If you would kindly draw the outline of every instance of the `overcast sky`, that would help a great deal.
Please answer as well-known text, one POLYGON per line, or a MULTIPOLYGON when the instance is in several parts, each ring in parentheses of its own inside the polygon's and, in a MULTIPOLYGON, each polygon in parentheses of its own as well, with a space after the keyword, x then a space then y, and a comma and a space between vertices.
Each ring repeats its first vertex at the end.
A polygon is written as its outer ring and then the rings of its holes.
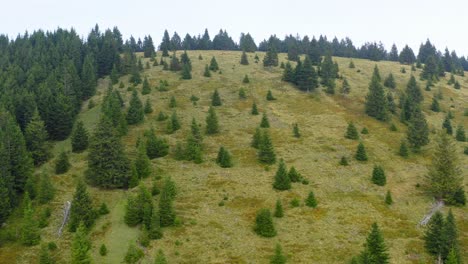
POLYGON ((388 50, 394 42, 400 51, 405 44, 409 44, 417 54, 420 44, 428 38, 442 51, 446 46, 451 50, 456 50, 458 55, 468 55, 468 0, 446 0, 442 1, 430 0, 320 0, 272 0, 266 1, 244 0, 217 1, 213 0, 132 0, 76 0, 72 1, 62 0, 14 0, 1 3, 2 11, 0 18, 0 33, 15 37, 18 33, 31 32, 38 29, 53 30, 58 27, 75 29, 84 37, 97 22, 101 29, 116 26, 120 29, 125 38, 131 35, 136 37, 150 34, 158 45, 166 28, 171 34, 176 30, 182 38, 187 33, 198 35, 208 28, 211 39, 221 28, 226 30, 237 43, 241 32, 250 32, 257 44, 272 33, 282 38, 287 34, 316 36, 325 35, 331 40, 335 35, 340 39, 349 36, 357 46, 367 41, 382 41, 388 50))

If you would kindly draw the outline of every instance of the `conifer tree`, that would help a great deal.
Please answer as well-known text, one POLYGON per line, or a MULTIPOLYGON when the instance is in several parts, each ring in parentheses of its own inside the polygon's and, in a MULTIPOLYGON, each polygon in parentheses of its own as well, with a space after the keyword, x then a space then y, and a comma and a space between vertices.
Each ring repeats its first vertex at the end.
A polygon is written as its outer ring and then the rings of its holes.
POLYGON ((362 263, 388 264, 390 259, 387 248, 384 241, 383 237, 378 227, 377 223, 373 223, 372 229, 367 238, 364 250, 361 254, 360 258, 361 258, 362 263))
POLYGON ((342 95, 343 94, 349 94, 350 92, 351 87, 350 86, 346 78, 343 78, 341 90, 342 95))
POLYGON ((270 260, 270 264, 285 264, 287 260, 286 256, 283 255, 281 246, 278 244, 277 243, 275 250, 275 254, 272 256, 270 260))
POLYGON ((297 171, 294 166, 292 166, 289 171, 288 173, 288 177, 289 177, 291 182, 298 182, 300 181, 302 177, 300 173, 298 172, 297 171))
POLYGON ((33 246, 39 244, 41 238, 40 233, 39 226, 38 228, 37 222, 34 218, 34 213, 31 202, 28 192, 26 192, 23 199, 24 208, 21 229, 21 243, 26 246, 33 246))
POLYGON ((189 80, 192 79, 191 68, 189 65, 190 64, 183 64, 182 69, 181 75, 181 79, 185 80, 189 80))
POLYGON ((262 134, 260 128, 257 127, 253 136, 253 138, 251 142, 251 146, 257 149, 260 147, 260 143, 262 139, 261 140, 262 134))
POLYGON ((149 99, 148 97, 147 99, 144 106, 144 113, 147 114, 152 113, 153 111, 152 105, 150 100, 149 99))
POLYGON ((257 212, 254 230, 259 236, 266 237, 272 237, 276 236, 277 233, 275 229, 273 224, 273 220, 269 209, 262 209, 257 212))
POLYGON ((81 72, 82 92, 82 99, 84 100, 89 98, 95 94, 97 83, 95 66, 94 65, 94 60, 90 54, 89 54, 85 56, 83 63, 81 72))
POLYGON ((135 161, 135 165, 138 175, 139 178, 142 179, 147 178, 152 172, 151 162, 147 154, 146 145, 142 142, 141 141, 137 148, 137 156, 135 161))
POLYGON ((314 191, 310 191, 307 198, 306 197, 305 204, 309 207, 316 208, 317 206, 317 202, 315 198, 315 196, 313 192, 314 191))
POLYGON ((396 112, 396 107, 394 98, 392 94, 393 93, 389 91, 388 93, 387 91, 387 103, 388 111, 393 114, 397 113, 396 112))
POLYGON ((450 209, 446 218, 445 223, 443 230, 445 240, 444 247, 442 251, 442 257, 444 260, 448 260, 448 258, 452 251, 456 258, 461 263, 459 248, 458 233, 458 232, 454 216, 453 215, 452 210, 450 209))
POLYGON ((355 68, 355 65, 353 61, 354 60, 350 60, 349 66, 347 67, 351 68, 355 68))
POLYGON ((299 124, 295 123, 293 125, 293 136, 297 138, 300 138, 301 136, 298 125, 299 124))
POLYGON ((393 204, 393 200, 391 194, 392 193, 388 190, 385 196, 385 202, 388 206, 389 205, 393 204))
POLYGON ((407 158, 409 156, 409 152, 408 147, 406 141, 407 140, 402 140, 400 146, 399 151, 399 155, 404 158, 407 158))
POLYGON ((268 90, 266 97, 267 102, 268 101, 272 101, 277 99, 273 96, 273 95, 271 91, 272 90, 268 90))
POLYGON ((127 201, 127 205, 124 219, 126 224, 130 226, 135 226, 142 223, 147 224, 149 221, 151 216, 152 202, 152 196, 144 185, 140 184, 139 186, 137 195, 133 197, 129 197, 127 201), (148 213, 148 207, 150 211, 148 213))
POLYGON ((88 251, 91 249, 91 242, 87 235, 87 229, 84 223, 80 222, 72 241, 71 264, 92 264, 92 259, 88 251))
POLYGON ((246 74, 243 79, 242 83, 246 84, 250 83, 250 81, 248 75, 246 74))
POLYGON ((229 168, 233 166, 231 159, 231 155, 222 145, 219 150, 216 162, 220 167, 225 168, 229 168))
POLYGON ((453 134, 453 130, 449 116, 447 115, 444 120, 442 126, 442 127, 445 131, 447 134, 451 135, 453 134))
POLYGON ((373 183, 380 186, 384 186, 386 183, 386 178, 384 170, 381 166, 374 166, 371 179, 373 183))
POLYGON ((442 214, 438 210, 431 218, 428 223, 424 236, 425 246, 426 250, 432 255, 438 258, 442 258, 443 251, 446 245, 446 238, 444 232, 444 228, 445 222, 442 214))
POLYGON ((161 192, 159 204, 160 223, 162 227, 172 226, 174 224, 175 218, 175 214, 172 203, 174 198, 174 195, 172 190, 171 189, 172 187, 168 184, 167 180, 161 192))
POLYGON ((54 264, 55 262, 52 257, 49 253, 49 250, 46 244, 41 244, 41 246, 39 256, 39 264, 54 264))
POLYGON ((141 93, 142 95, 146 95, 151 93, 151 88, 149 83, 147 77, 145 77, 143 83, 142 87, 142 91, 141 93))
POLYGON ((367 161, 368 159, 364 145, 362 142, 360 142, 357 148, 356 154, 355 156, 356 160, 361 161, 367 161))
POLYGON ((136 90, 134 90, 132 94, 128 111, 126 117, 127 123, 130 125, 141 124, 144 120, 144 112, 143 105, 140 99, 139 98, 136 90))
POLYGON ((27 125, 24 132, 24 137, 26 142, 26 146, 32 157, 36 166, 42 164, 48 160, 51 156, 50 146, 46 141, 48 136, 45 127, 44 123, 40 117, 37 111, 35 111, 32 118, 27 125))
POLYGON ((219 93, 217 89, 216 88, 213 94, 211 100, 212 98, 211 105, 214 106, 221 106, 222 104, 222 103, 219 93))
POLYGON ((301 60, 299 60, 294 73, 294 82, 300 90, 308 92, 312 91, 316 88, 318 87, 318 80, 317 73, 316 73, 308 56, 306 56, 302 65, 300 61, 301 60))
POLYGON ((89 140, 88 132, 84 126, 83 122, 80 120, 81 121, 77 121, 75 128, 72 133, 71 138, 72 152, 77 153, 81 152, 87 149, 88 148, 89 140))
POLYGON ((285 65, 282 78, 283 81, 293 83, 295 82, 295 76, 294 71, 289 61, 285 65))
POLYGON ((211 77, 211 74, 209 66, 208 66, 206 63, 204 72, 203 76, 206 77, 211 77))
POLYGON ((260 125, 261 128, 268 128, 270 127, 268 119, 266 113, 263 113, 263 114, 260 125))
POLYGON ((365 110, 366 114, 377 119, 378 120, 383 121, 387 120, 388 116, 387 111, 387 103, 384 91, 382 86, 380 83, 380 76, 376 67, 369 86, 369 91, 366 97, 365 110))
POLYGON ((407 138, 410 146, 414 152, 419 152, 420 148, 428 144, 429 142, 429 129, 425 117, 418 106, 413 113, 411 118, 409 122, 407 133, 407 138))
POLYGON ((206 119, 206 133, 209 135, 219 133, 219 128, 218 119, 215 111, 213 107, 210 107, 206 119))
POLYGON ((164 236, 163 235, 161 227, 159 212, 157 212, 157 210, 153 208, 152 213, 151 220, 151 224, 149 230, 149 238, 152 239, 160 239, 164 236))
POLYGON ((169 104, 170 109, 171 108, 173 108, 177 107, 177 102, 175 97, 173 96, 171 96, 169 104))
POLYGON ((258 149, 258 153, 257 155, 260 162, 267 164, 274 164, 276 161, 276 155, 274 151, 274 149, 269 133, 265 130, 261 135, 258 149))
POLYGON ((430 109, 434 112, 440 112, 440 106, 438 101, 436 97, 433 97, 430 109))
POLYGON ((246 99, 247 97, 246 93, 244 88, 240 88, 239 91, 239 99, 246 99))
POLYGON ((157 119, 157 121, 164 121, 169 117, 162 111, 161 110, 158 114, 157 119))
POLYGON ((104 203, 101 203, 101 205, 98 210, 99 215, 105 215, 110 213, 110 212, 106 203, 102 202, 104 203))
POLYGON ((266 67, 274 67, 278 66, 278 56, 277 51, 275 47, 272 43, 269 43, 268 46, 267 51, 263 60, 263 66, 266 67))
POLYGON ((145 133, 146 141, 146 153, 149 158, 152 159, 165 156, 168 154, 169 150, 169 146, 166 140, 157 136, 156 135, 153 127, 150 130, 145 133))
POLYGON ((455 249, 452 248, 450 251, 446 261, 445 264, 457 264, 462 263, 459 261, 459 257, 456 252, 455 249))
POLYGON ((284 216, 283 207, 280 199, 277 199, 275 207, 274 216, 274 217, 278 218, 282 218, 284 216))
POLYGON ((128 181, 128 188, 133 188, 137 186, 138 186, 139 182, 139 178, 138 173, 136 169, 136 167, 134 163, 132 163, 131 166, 131 175, 128 181))
POLYGON ((259 113, 258 108, 257 110, 257 106, 255 102, 253 102, 251 112, 252 115, 258 115, 259 113))
POLYGON ((122 188, 127 187, 131 172, 130 162, 127 157, 120 139, 113 128, 110 121, 104 116, 99 122, 96 128, 91 141, 88 158, 88 169, 85 174, 87 180, 92 184, 104 188, 122 188))
POLYGON ((384 82, 384 85, 385 87, 395 89, 396 87, 396 85, 394 77, 392 73, 390 73, 387 77, 384 82))
POLYGON ((169 134, 173 133, 181 128, 181 126, 178 120, 178 117, 176 111, 173 111, 173 112, 170 119, 167 124, 167 131, 169 134))
POLYGON ((39 203, 44 204, 50 201, 54 198, 55 194, 55 189, 51 180, 49 174, 45 173, 41 173, 38 185, 37 197, 36 197, 39 203))
POLYGON ((421 74, 421 78, 426 80, 437 81, 438 81, 439 78, 438 77, 439 68, 437 60, 435 56, 431 55, 424 61, 424 66, 423 70, 421 74))
POLYGON ((466 137, 464 128, 462 124, 461 124, 457 127, 456 134, 456 140, 462 142, 466 141, 466 137))
POLYGON ((436 143, 436 145, 431 164, 429 168, 429 172, 426 177, 427 186, 429 193, 437 199, 443 199, 449 203, 452 202, 453 197, 457 191, 461 188, 463 179, 458 156, 454 141, 445 133, 439 133, 436 143))
POLYGON ((462 87, 461 86, 458 80, 456 80, 454 84, 454 88, 458 90, 462 87))
POLYGON ((244 50, 241 57, 240 64, 243 65, 247 65, 249 64, 246 52, 244 51, 246 50, 244 50))
POLYGON ((424 98, 421 90, 419 86, 416 81, 415 77, 412 75, 407 85, 406 90, 406 95, 412 104, 418 104, 422 102, 424 98))
POLYGON ((134 264, 138 263, 140 259, 144 256, 144 252, 139 248, 137 247, 135 243, 130 243, 125 256, 124 259, 125 263, 128 264, 134 264))
POLYGON ((162 51, 162 57, 168 57, 169 55, 168 50, 169 52, 170 46, 170 38, 168 33, 166 29, 160 46, 160 50, 162 51))
POLYGON ((154 264, 166 264, 168 263, 164 254, 162 250, 160 249, 157 254, 155 260, 154 264))
POLYGON ((337 73, 330 54, 328 53, 324 58, 323 62, 321 64, 321 69, 320 73, 321 77, 321 84, 327 87, 327 93, 333 94, 334 92, 335 80, 337 73))
POLYGON ((71 166, 70 162, 69 161, 68 154, 64 151, 62 151, 59 156, 55 163, 55 173, 58 174, 62 174, 67 172, 71 166))
POLYGON ((288 175, 286 167, 282 158, 279 163, 279 166, 275 175, 273 187, 274 188, 281 191, 284 190, 289 190, 291 187, 291 181, 289 176, 288 175))
POLYGON ((194 163, 199 164, 203 162, 201 144, 201 142, 197 139, 192 135, 193 134, 189 135, 187 139, 186 148, 184 156, 186 160, 190 160, 196 162, 194 163))
POLYGON ((210 70, 215 72, 219 70, 219 67, 217 62, 214 56, 213 56, 210 62, 209 70, 210 68, 210 70))
POLYGON ((99 250, 100 255, 102 256, 106 256, 108 251, 106 246, 104 245, 106 244, 102 244, 99 250))
POLYGON ((346 138, 350 139, 355 140, 359 139, 359 134, 353 122, 349 122, 351 123, 348 123, 347 132, 346 130, 345 138, 346 138))
POLYGON ((347 158, 344 156, 342 156, 340 161, 339 164, 343 166, 345 166, 349 165, 348 162, 347 158))
POLYGON ((71 205, 69 219, 69 230, 74 233, 78 227, 81 221, 86 228, 90 228, 93 224, 96 218, 94 210, 92 206, 92 200, 87 190, 86 184, 80 180, 77 185, 76 188, 71 205))
POLYGON ((169 70, 174 72, 179 71, 182 69, 182 66, 177 56, 175 51, 174 51, 171 59, 169 65, 169 70))

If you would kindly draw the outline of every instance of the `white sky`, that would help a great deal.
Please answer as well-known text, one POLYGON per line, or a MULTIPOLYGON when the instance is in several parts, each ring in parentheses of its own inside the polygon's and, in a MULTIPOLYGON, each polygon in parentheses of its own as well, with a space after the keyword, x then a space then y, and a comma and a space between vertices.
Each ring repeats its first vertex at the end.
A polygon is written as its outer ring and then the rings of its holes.
POLYGON ((326 35, 330 41, 336 35, 339 39, 349 36, 357 47, 367 41, 382 41, 388 51, 394 42, 400 51, 405 44, 409 44, 417 54, 420 44, 428 38, 440 51, 447 47, 451 50, 456 50, 458 55, 468 55, 468 35, 466 31, 468 24, 468 0, 462 0, 341 0, 280 0, 259 1, 251 0, 232 0, 228 1, 216 0, 135 0, 131 1, 119 0, 17 0, 1 2, 0 33, 14 37, 19 33, 23 34, 27 30, 31 32, 37 29, 54 30, 59 26, 63 28, 73 27, 84 37, 97 22, 101 29, 117 26, 126 39, 132 34, 135 38, 150 34, 158 46, 165 28, 171 34, 176 30, 182 38, 187 33, 194 35, 203 33, 204 29, 208 28, 211 39, 221 28, 226 30, 237 43, 241 32, 250 32, 257 44, 272 33, 283 39, 286 34, 315 36, 326 35))

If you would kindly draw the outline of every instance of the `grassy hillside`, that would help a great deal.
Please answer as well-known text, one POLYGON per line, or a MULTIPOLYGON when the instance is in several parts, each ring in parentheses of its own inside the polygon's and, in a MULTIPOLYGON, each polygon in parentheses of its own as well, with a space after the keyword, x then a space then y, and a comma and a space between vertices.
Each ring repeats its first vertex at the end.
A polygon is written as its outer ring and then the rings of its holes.
MULTIPOLYGON (((170 175, 179 188, 175 203, 176 212, 181 221, 180 226, 164 228, 164 239, 153 241, 145 252, 143 263, 152 263, 157 250, 162 249, 170 263, 267 263, 277 242, 281 244, 291 263, 344 263, 362 250, 362 246, 373 222, 378 222, 383 232, 393 263, 429 263, 429 257, 425 252, 422 237, 423 229, 417 225, 431 207, 432 201, 417 184, 421 184, 431 157, 431 146, 424 148, 421 154, 404 159, 397 155, 400 142, 405 136, 406 127, 393 116, 398 132, 389 131, 390 124, 377 121, 364 114, 364 102, 373 68, 376 63, 383 78, 391 72, 395 76, 398 92, 404 89, 411 73, 410 67, 391 62, 375 62, 353 59, 357 68, 349 69, 350 58, 334 58, 339 64, 340 74, 346 77, 351 86, 351 93, 346 96, 338 95, 330 96, 319 90, 312 93, 303 93, 281 80, 281 68, 264 69, 260 61, 264 54, 258 52, 260 64, 254 63, 254 54, 248 54, 250 66, 239 65, 241 53, 228 51, 190 51, 189 55, 193 64, 192 80, 180 80, 179 73, 163 71, 161 65, 144 70, 153 88, 151 94, 139 97, 144 101, 149 97, 153 104, 154 112, 146 116, 144 124, 130 127, 128 135, 123 138, 129 156, 133 159, 136 153, 135 142, 151 126, 170 143, 172 151, 177 141, 184 141, 190 130, 192 116, 205 127, 205 119, 214 89, 218 89, 224 104, 216 108, 222 132, 217 135, 204 137, 204 162, 198 165, 188 161, 176 161, 172 155, 152 160, 155 177, 144 180, 148 185, 170 175), (294 165, 310 184, 295 183, 290 191, 273 191, 272 184, 277 165, 265 166, 257 162, 255 149, 249 147, 252 136, 262 116, 251 116, 250 109, 255 100, 261 112, 267 112, 271 126, 270 131, 278 158, 283 158, 288 168, 294 165), (269 239, 259 237, 252 231, 256 211, 261 208, 274 208, 277 198, 282 200, 285 211, 285 218, 273 219, 279 235, 269 239), (358 162, 353 158, 358 141, 343 138, 349 121, 355 122, 359 132, 365 126, 370 134, 361 135, 369 156, 369 162, 358 162), (157 122, 156 117, 160 110, 170 115, 169 99, 175 95, 178 105, 176 110, 183 128, 172 135, 166 135, 166 122, 157 122), (214 161, 221 144, 233 154, 234 168, 221 169, 214 161), (369 181, 374 164, 383 165, 387 175, 387 185, 381 188, 369 181), (203 77, 204 66, 215 55, 222 73, 213 73, 211 78, 203 77), (304 200, 312 189, 318 201, 318 206, 315 210, 304 205, 304 200), (384 204, 384 196, 388 189, 392 192, 394 203, 391 207, 384 204), (159 92, 156 88, 161 80, 169 81, 169 92, 159 92), (302 136, 299 140, 292 135, 292 123, 298 123, 302 136), (237 93, 242 86, 247 91, 247 99, 241 101, 237 93), (341 156, 347 156, 351 166, 339 166, 341 156), (277 101, 266 101, 266 94, 270 88, 277 101), (297 197, 301 202, 299 207, 291 208, 290 201, 297 197), (192 105, 190 95, 200 97, 197 106, 192 105), (242 84, 242 78, 247 74, 250 79, 250 84, 242 84), (405 66, 407 73, 399 72, 405 66), (201 53, 203 60, 197 59, 201 53)), ((97 206, 103 202, 107 203, 111 212, 98 220, 91 233, 93 244, 92 254, 96 263, 122 263, 129 242, 137 240, 140 229, 127 227, 123 221, 126 199, 135 190, 119 190, 111 191, 89 188, 97 206), (106 257, 99 256, 99 246, 104 243, 110 251, 106 257)), ((69 260, 71 235, 66 231, 59 239, 56 232, 61 223, 63 203, 72 198, 76 178, 82 177, 86 164, 86 153, 71 155, 72 169, 64 175, 52 176, 58 191, 52 205, 52 216, 49 226, 43 229, 43 241, 55 241, 59 247, 54 254, 60 264, 69 260)), ((468 106, 468 77, 456 77, 463 89, 456 90, 443 79, 429 91, 424 91, 424 111, 431 129, 440 129, 445 114, 428 111, 433 95, 441 91, 444 99, 440 101, 444 112, 451 110, 455 116, 451 125, 463 124, 468 130, 468 117, 462 114, 468 106)), ((19 263, 34 263, 39 247, 23 248, 15 244, 8 244, 0 249, 0 263, 10 263, 13 258, 19 263)), ((101 100, 109 82, 100 79, 98 94, 91 99, 98 105, 89 110, 86 103, 79 117, 91 132, 99 117, 101 100)), ((466 208, 452 208, 459 227, 463 257, 468 260, 468 214, 466 208)), ((465 180, 468 174, 468 156, 461 154, 464 144, 458 143, 465 180)), ((131 95, 126 76, 121 78, 126 85, 120 91, 127 103, 131 95)), ((71 149, 69 140, 55 144, 55 153, 71 149)), ((53 173, 53 160, 39 169, 53 173)), ((280 61, 286 62, 286 54, 280 54, 280 61)), ((16 224, 13 219, 7 224, 13 229, 16 224)), ((418 81, 423 90, 425 83, 418 81)))

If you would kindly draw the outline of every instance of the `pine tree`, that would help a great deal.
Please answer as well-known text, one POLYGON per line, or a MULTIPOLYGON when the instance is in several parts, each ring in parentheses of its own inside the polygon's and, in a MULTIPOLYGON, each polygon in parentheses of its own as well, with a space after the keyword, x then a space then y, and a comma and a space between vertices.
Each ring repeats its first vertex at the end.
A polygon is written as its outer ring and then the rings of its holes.
POLYGON ((182 66, 177 56, 175 51, 174 51, 170 61, 169 68, 169 70, 174 72, 179 71, 182 69, 182 66))
POLYGON ((87 235, 87 231, 86 226, 83 222, 80 222, 75 234, 73 238, 71 249, 72 250, 71 254, 72 264, 91 264, 92 262, 91 255, 90 257, 89 251, 91 248, 91 242, 87 235))
POLYGON ((166 264, 168 263, 162 250, 160 249, 157 254, 155 259, 154 264, 166 264))
POLYGON ((382 86, 380 83, 380 78, 377 67, 376 69, 375 67, 373 76, 369 86, 369 91, 366 97, 365 110, 366 114, 377 119, 378 120, 383 121, 387 120, 388 116, 387 111, 387 104, 385 94, 382 86))
POLYGON ((97 83, 95 66, 94 65, 94 59, 91 57, 93 56, 89 54, 85 56, 83 63, 81 72, 82 92, 82 99, 84 100, 89 98, 95 94, 96 90, 97 83))
POLYGON ((68 154, 64 151, 62 151, 59 156, 55 163, 55 173, 58 174, 62 174, 67 172, 71 166, 70 162, 69 161, 68 154))
POLYGON ((147 77, 145 77, 143 83, 142 87, 142 91, 141 93, 142 95, 146 95, 151 93, 151 88, 149 83, 147 77))
POLYGON ((35 111, 32 118, 27 125, 24 132, 24 137, 26 142, 26 146, 32 157, 36 166, 45 163, 51 156, 50 146, 46 141, 48 136, 45 127, 44 123, 40 117, 37 111, 35 111))
POLYGON ((274 183, 273 184, 273 188, 279 190, 287 190, 291 189, 291 181, 289 176, 288 175, 286 167, 282 158, 279 163, 279 166, 275 175, 274 183))
POLYGON ((389 91, 388 93, 387 91, 387 101, 388 111, 393 114, 397 113, 396 112, 396 107, 394 98, 392 94, 393 93, 389 91))
POLYGON ((231 159, 231 155, 222 145, 219 150, 216 162, 220 167, 225 168, 229 168, 233 166, 231 159))
POLYGON ((453 130, 450 119, 447 115, 444 120, 442 125, 442 129, 444 129, 445 130, 447 134, 451 135, 453 134, 453 130))
POLYGON ((345 166, 349 165, 347 158, 344 156, 342 156, 340 161, 339 164, 343 166, 345 166))
POLYGON ((159 212, 157 212, 157 210, 153 208, 152 212, 150 228, 149 229, 149 238, 152 239, 160 239, 164 236, 163 235, 161 227, 159 212))
POLYGON ((140 99, 139 98, 136 90, 134 90, 132 94, 128 111, 126 117, 127 123, 130 125, 141 124, 144 120, 144 112, 143 105, 140 99))
POLYGON ((244 76, 244 79, 242 79, 242 83, 250 83, 249 75, 248 77, 247 74, 244 76))
POLYGON ((407 133, 407 138, 410 146, 414 152, 419 152, 421 147, 427 145, 429 142, 429 129, 425 117, 419 108, 419 107, 415 109, 409 122, 407 133))
POLYGON ((257 212, 254 230, 259 236, 266 237, 272 237, 276 236, 277 233, 275 229, 273 224, 273 220, 269 209, 262 209, 257 212))
POLYGON ((457 141, 463 142, 466 141, 466 137, 465 132, 463 125, 460 124, 457 128, 456 133, 456 137, 455 137, 457 141))
POLYGON ((406 141, 407 140, 402 140, 400 146, 399 151, 399 155, 404 158, 407 158, 409 156, 409 152, 408 147, 406 141))
POLYGON ((446 237, 444 233, 444 228, 445 222, 442 214, 438 210, 431 218, 427 225, 426 230, 424 235, 425 247, 430 254, 439 258, 443 257, 442 256, 446 241, 446 237))
POLYGON ((216 88, 212 96, 212 98, 211 105, 214 106, 221 106, 222 104, 222 103, 219 93, 217 89, 216 88))
POLYGON ((191 70, 191 66, 190 68, 189 64, 183 64, 182 69, 181 75, 181 79, 185 80, 189 80, 192 79, 191 70))
POLYGON ((301 136, 298 125, 299 124, 295 123, 293 125, 293 136, 297 138, 300 138, 301 136))
POLYGON ((140 143, 137 148, 137 156, 135 161, 135 165, 138 175, 139 178, 142 179, 147 178, 152 172, 151 162, 147 154, 147 152, 146 147, 144 143, 140 143))
POLYGON ((386 183, 386 178, 384 170, 381 166, 374 166, 371 179, 373 183, 380 186, 384 186, 386 183))
POLYGON ((277 243, 275 250, 275 254, 271 257, 270 262, 270 264, 284 264, 288 261, 287 260, 286 256, 283 255, 281 246, 278 244, 277 243))
POLYGON ((327 93, 332 94, 334 93, 335 80, 337 73, 330 54, 328 53, 324 58, 323 62, 321 64, 321 69, 320 73, 321 77, 321 84, 327 87, 327 93))
POLYGON ((269 128, 270 126, 267 115, 265 114, 267 113, 263 113, 263 114, 260 125, 261 128, 269 128))
POLYGON ((418 104, 422 102, 424 98, 421 90, 419 86, 416 81, 415 77, 412 75, 407 85, 406 90, 406 94, 411 104, 418 104))
POLYGON ((367 161, 368 159, 364 145, 362 142, 360 142, 357 148, 356 154, 355 156, 356 160, 361 161, 367 161))
POLYGON ((261 135, 258 149, 258 153, 257 155, 260 162, 267 164, 274 164, 276 161, 276 155, 274 151, 274 149, 269 133, 265 130, 261 135))
POLYGON ((106 203, 103 202, 99 208, 98 210, 98 214, 101 215, 105 215, 110 213, 110 212, 106 203))
POLYGON ((185 154, 183 155, 186 160, 194 161, 197 164, 203 163, 201 142, 197 139, 192 134, 187 137, 187 140, 185 154))
POLYGON ((458 90, 462 87, 461 86, 458 80, 456 82, 455 80, 454 87, 454 88, 458 90))
POLYGON ((315 196, 313 192, 314 191, 310 191, 307 198, 306 197, 305 204, 309 207, 316 208, 317 206, 317 202, 315 198, 315 196))
POLYGON ((210 64, 209 68, 211 71, 215 71, 215 72, 219 70, 219 67, 217 62, 214 56, 213 56, 210 62, 210 64))
POLYGON ((127 157, 120 139, 113 128, 110 121, 104 116, 99 122, 96 128, 91 141, 88 158, 88 169, 85 174, 87 180, 92 184, 104 188, 123 188, 127 186, 131 171, 130 162, 127 157))
POLYGON ((436 97, 433 97, 430 109, 434 112, 440 112, 440 106, 438 101, 436 97))
POLYGON ((206 63, 204 72, 203 76, 206 77, 211 77, 211 74, 209 66, 208 66, 206 63))
POLYGON ((146 153, 149 158, 150 159, 154 159, 159 157, 163 157, 167 155, 169 151, 169 146, 166 140, 162 138, 156 136, 154 129, 155 128, 151 128, 150 130, 145 133, 146 141, 146 153))
POLYGON ((173 108, 177 107, 177 102, 175 97, 173 96, 171 96, 169 104, 170 109, 171 108, 173 108))
POLYGON ((289 171, 288 174, 288 176, 291 182, 297 182, 301 181, 302 177, 300 173, 298 172, 297 171, 294 166, 292 166, 289 171))
POLYGON ((308 56, 306 56, 302 65, 299 59, 297 66, 296 64, 296 66, 294 74, 294 82, 301 91, 305 91, 308 92, 312 91, 316 88, 318 87, 318 80, 317 73, 316 73, 308 56))
POLYGON ((167 131, 170 135, 181 128, 180 122, 179 124, 178 117, 176 111, 173 111, 173 112, 170 119, 167 124, 167 131))
POLYGON ((280 199, 277 199, 275 207, 274 216, 274 217, 278 218, 282 218, 284 216, 283 207, 280 199))
POLYGON ((277 99, 273 96, 273 95, 271 91, 272 90, 268 90, 266 97, 267 102, 268 101, 272 101, 277 99))
POLYGON ((395 89, 396 87, 395 79, 394 78, 392 73, 390 73, 387 77, 384 82, 384 85, 385 87, 395 89))
POLYGON ((393 200, 391 194, 392 193, 388 190, 385 196, 385 202, 387 205, 391 205, 393 204, 393 200))
POLYGON ((136 196, 130 196, 127 201, 127 204, 124 219, 126 224, 130 226, 135 226, 142 223, 147 225, 150 220, 152 205, 152 196, 144 185, 140 184, 138 188, 138 192, 136 196))
POLYGON ((431 55, 424 61, 424 66, 423 70, 421 74, 421 78, 426 80, 437 81, 439 80, 438 75, 439 68, 437 60, 435 56, 431 55))
POLYGON ((77 153, 81 152, 87 149, 88 148, 89 140, 88 132, 84 126, 83 122, 79 120, 76 124, 75 128, 72 133, 71 138, 72 152, 77 153))
POLYGON ((246 52, 244 51, 246 50, 244 50, 241 57, 240 64, 243 65, 247 65, 249 64, 246 52))
POLYGON ((278 66, 278 56, 277 51, 273 44, 269 42, 268 46, 267 51, 263 60, 263 66, 266 67, 274 67, 278 66))
POLYGON ((383 237, 378 227, 377 223, 373 223, 372 229, 367 238, 364 250, 361 254, 361 259, 362 263, 383 264, 388 264, 390 259, 387 248, 384 241, 383 237))
POLYGON ((175 218, 175 213, 173 209, 172 203, 174 198, 174 193, 170 184, 169 185, 167 180, 161 192, 159 204, 160 223, 162 227, 172 226, 174 224, 175 218))
POLYGON ((439 133, 436 143, 435 151, 434 152, 431 165, 429 168, 429 172, 426 177, 428 191, 437 199, 443 199, 450 203, 454 195, 462 186, 463 177, 455 144, 446 133, 439 133))
POLYGON ((260 145, 262 134, 260 128, 257 127, 253 136, 253 138, 251 142, 251 146, 257 149, 261 146, 260 145))
POLYGON ((41 246, 39 256, 39 264, 54 264, 55 262, 52 257, 49 253, 49 250, 46 244, 41 244, 41 246))
POLYGON ((106 244, 102 244, 99 250, 99 254, 102 256, 106 256, 108 251, 106 246, 104 245, 106 244))
POLYGON ((130 243, 125 256, 124 259, 125 263, 130 264, 137 264, 142 257, 143 259, 144 253, 141 249, 137 247, 135 243, 130 243))
POLYGON ((95 213, 92 207, 92 200, 87 190, 86 186, 84 182, 80 180, 77 185, 73 198, 71 205, 70 211, 69 222, 69 230, 74 233, 78 227, 81 221, 86 228, 90 228, 93 224, 96 218, 95 213))
POLYGON ((295 76, 294 71, 292 67, 290 62, 287 62, 285 65, 282 78, 283 81, 293 83, 295 82, 295 76))
POLYGON ((247 97, 246 93, 244 88, 240 88, 239 91, 239 99, 246 99, 247 97))
POLYGON ((454 252, 457 258, 460 254, 459 249, 458 232, 454 216, 453 215, 452 210, 450 209, 446 218, 445 223, 443 230, 445 240, 443 246, 444 246, 442 252, 442 257, 445 261, 449 257, 450 251, 454 251, 454 252))
POLYGON ((54 198, 55 194, 55 189, 49 175, 45 172, 40 175, 39 183, 38 186, 37 197, 36 197, 39 203, 44 204, 50 201, 54 198))
POLYGON ((215 111, 213 107, 210 107, 206 119, 206 133, 209 135, 219 133, 219 128, 218 119, 215 111))
POLYGON ((359 134, 353 122, 349 122, 351 123, 348 123, 347 132, 346 130, 345 138, 346 138, 350 139, 355 140, 359 139, 359 134))
POLYGON ((450 251, 446 261, 445 264, 457 264, 462 263, 459 261, 459 257, 456 252, 455 249, 452 248, 450 251))
POLYGON ((39 244, 41 238, 40 233, 39 226, 38 228, 37 222, 34 218, 34 213, 29 195, 26 191, 23 200, 24 208, 21 229, 21 243, 26 246, 33 246, 39 244))
POLYGON ((251 113, 253 115, 257 115, 259 114, 256 103, 254 102, 253 101, 251 113))
POLYGON ((147 114, 152 113, 153 111, 152 104, 151 106, 151 102, 148 97, 147 99, 144 106, 144 113, 147 114))
POLYGON ((341 90, 341 93, 345 95, 345 94, 349 94, 350 92, 351 87, 350 86, 346 78, 343 78, 341 90))
POLYGON ((191 133, 195 140, 201 145, 203 141, 203 137, 202 133, 200 129, 200 125, 196 122, 195 118, 192 119, 191 128, 191 133))

